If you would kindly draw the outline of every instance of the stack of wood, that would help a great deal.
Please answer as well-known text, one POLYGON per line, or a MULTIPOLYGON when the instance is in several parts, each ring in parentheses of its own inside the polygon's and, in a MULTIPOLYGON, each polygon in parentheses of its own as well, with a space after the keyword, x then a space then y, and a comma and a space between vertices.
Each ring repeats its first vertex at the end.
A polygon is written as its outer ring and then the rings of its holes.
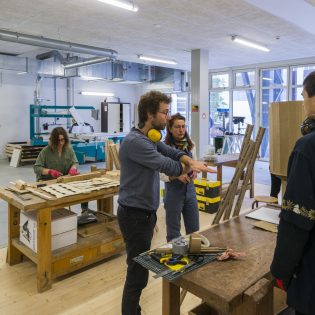
POLYGON ((120 170, 120 164, 118 154, 119 148, 119 144, 115 144, 112 140, 105 140, 105 151, 106 157, 105 155, 106 166, 106 170, 111 171, 114 169, 115 166, 116 170, 120 170))
POLYGON ((21 164, 33 162, 35 162, 37 157, 42 149, 43 149, 44 145, 43 146, 37 145, 39 146, 33 146, 29 144, 26 142, 14 142, 10 143, 7 143, 5 147, 5 153, 8 158, 10 161, 10 165, 16 167, 17 167, 21 164))

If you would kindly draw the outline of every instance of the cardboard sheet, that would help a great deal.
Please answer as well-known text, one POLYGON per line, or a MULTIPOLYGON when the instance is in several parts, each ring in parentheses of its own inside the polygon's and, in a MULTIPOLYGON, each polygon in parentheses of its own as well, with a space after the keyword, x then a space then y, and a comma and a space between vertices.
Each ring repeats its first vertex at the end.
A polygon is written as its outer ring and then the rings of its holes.
POLYGON ((279 217, 280 211, 276 209, 266 207, 262 207, 258 209, 247 214, 246 217, 258 220, 272 223, 278 225, 279 223, 279 217))

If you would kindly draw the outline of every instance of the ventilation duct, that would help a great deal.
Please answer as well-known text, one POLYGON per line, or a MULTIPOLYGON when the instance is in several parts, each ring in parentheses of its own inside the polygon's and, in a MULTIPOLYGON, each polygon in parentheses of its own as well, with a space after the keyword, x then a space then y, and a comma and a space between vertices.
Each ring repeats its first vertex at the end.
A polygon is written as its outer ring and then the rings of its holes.
POLYGON ((100 56, 108 57, 112 59, 116 59, 118 54, 116 51, 109 49, 105 49, 97 47, 80 44, 41 37, 39 36, 30 35, 14 32, 4 30, 0 30, 0 40, 12 42, 29 45, 59 50, 77 53, 88 54, 100 56))
POLYGON ((99 64, 111 61, 112 59, 113 58, 105 57, 94 57, 96 58, 91 58, 76 62, 64 63, 64 68, 67 69, 77 68, 79 67, 91 65, 99 64))
POLYGON ((56 50, 51 51, 47 52, 38 55, 37 54, 36 59, 40 60, 44 60, 52 58, 54 58, 54 60, 58 60, 62 63, 64 62, 64 58, 60 52, 56 50))

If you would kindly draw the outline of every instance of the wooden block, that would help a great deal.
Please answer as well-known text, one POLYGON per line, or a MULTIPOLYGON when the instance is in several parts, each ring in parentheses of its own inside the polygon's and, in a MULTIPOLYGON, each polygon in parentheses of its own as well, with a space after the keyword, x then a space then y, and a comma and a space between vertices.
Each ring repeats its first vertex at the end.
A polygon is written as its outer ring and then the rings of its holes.
POLYGON ((22 151, 21 149, 14 149, 11 157, 10 166, 14 167, 18 167, 21 159, 21 155, 22 151))
POLYGON ((22 180, 17 180, 15 183, 15 187, 21 190, 25 189, 26 185, 26 182, 22 180))

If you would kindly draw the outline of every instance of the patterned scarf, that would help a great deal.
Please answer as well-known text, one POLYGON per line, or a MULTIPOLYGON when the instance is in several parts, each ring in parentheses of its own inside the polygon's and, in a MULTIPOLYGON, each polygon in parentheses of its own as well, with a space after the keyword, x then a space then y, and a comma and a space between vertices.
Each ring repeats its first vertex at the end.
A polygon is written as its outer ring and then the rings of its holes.
POLYGON ((186 151, 188 154, 188 143, 187 138, 183 138, 182 140, 178 141, 174 141, 174 144, 175 148, 182 150, 182 151, 186 151))

